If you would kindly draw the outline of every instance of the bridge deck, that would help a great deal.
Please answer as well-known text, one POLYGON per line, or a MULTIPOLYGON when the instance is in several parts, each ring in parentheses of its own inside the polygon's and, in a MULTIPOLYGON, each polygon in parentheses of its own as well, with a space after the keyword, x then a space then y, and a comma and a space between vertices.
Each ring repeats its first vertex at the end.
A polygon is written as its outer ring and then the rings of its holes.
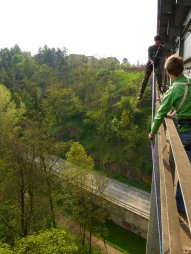
POLYGON ((104 193, 108 195, 114 199, 120 202, 128 205, 132 207, 145 213, 145 215, 149 216, 150 206, 150 193, 143 191, 128 185, 112 179, 110 179, 108 185, 105 190, 104 193))
MULTIPOLYGON (((110 179, 104 176, 97 173, 96 173, 100 178, 102 182, 107 183, 105 188, 102 194, 101 195, 106 199, 124 208, 140 215, 147 219, 149 218, 150 206, 150 193, 120 182, 116 180, 112 179, 110 179)), ((67 163, 65 160, 59 158, 53 157, 52 156, 52 160, 55 161, 54 164, 54 170, 58 173, 63 173, 67 163)), ((96 188, 90 187, 90 184, 86 183, 85 188, 86 188, 93 191, 94 193, 99 195, 99 191, 96 188)), ((75 166, 72 167, 75 168, 75 166)))

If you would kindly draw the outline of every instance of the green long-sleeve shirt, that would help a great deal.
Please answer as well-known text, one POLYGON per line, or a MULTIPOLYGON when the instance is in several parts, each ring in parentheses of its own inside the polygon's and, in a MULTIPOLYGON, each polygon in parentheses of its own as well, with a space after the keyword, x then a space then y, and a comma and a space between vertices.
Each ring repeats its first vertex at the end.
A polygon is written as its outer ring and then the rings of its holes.
MULTIPOLYGON (((185 86, 177 83, 182 82, 188 82, 188 80, 184 75, 180 75, 173 81, 172 85, 165 94, 164 98, 162 99, 160 107, 154 119, 154 121, 151 128, 151 132, 156 134, 164 118, 168 113, 171 110, 177 110, 184 95, 185 87, 185 86)), ((189 79, 188 93, 185 101, 181 108, 180 108, 176 114, 176 118, 180 120, 187 119, 191 119, 191 83, 189 79)), ((179 127, 179 131, 182 132, 189 131, 191 130, 191 126, 181 126, 183 127, 179 127)))

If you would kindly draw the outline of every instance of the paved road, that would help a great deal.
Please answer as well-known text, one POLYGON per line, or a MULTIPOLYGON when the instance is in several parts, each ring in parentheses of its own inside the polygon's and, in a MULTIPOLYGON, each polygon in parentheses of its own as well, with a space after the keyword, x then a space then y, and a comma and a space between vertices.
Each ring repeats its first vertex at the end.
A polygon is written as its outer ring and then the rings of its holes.
MULTIPOLYGON (((107 183, 105 188, 103 194, 109 197, 115 202, 125 206, 129 206, 142 212, 146 214, 147 218, 149 216, 150 208, 150 193, 143 191, 139 189, 126 184, 120 182, 116 180, 107 178, 102 175, 99 176, 102 178, 100 178, 103 183, 107 183)), ((58 173, 62 173, 67 162, 62 159, 59 159, 55 157, 56 161, 55 166, 55 171, 58 173)))
POLYGON ((136 188, 120 182, 116 180, 112 179, 110 179, 108 185, 105 190, 104 192, 113 198, 125 204, 127 204, 144 212, 149 215, 150 207, 150 193, 146 192, 136 188))

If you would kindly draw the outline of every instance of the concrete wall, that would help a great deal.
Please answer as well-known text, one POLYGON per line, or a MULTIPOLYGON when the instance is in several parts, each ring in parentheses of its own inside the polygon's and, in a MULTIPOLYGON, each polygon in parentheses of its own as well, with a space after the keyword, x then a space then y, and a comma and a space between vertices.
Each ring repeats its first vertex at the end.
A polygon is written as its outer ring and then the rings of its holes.
POLYGON ((143 217, 132 211, 126 209, 110 202, 109 201, 105 201, 109 207, 110 214, 111 216, 111 220, 120 226, 135 233, 145 239, 147 239, 148 223, 148 219, 143 217))
MULTIPOLYGON (((140 214, 137 209, 132 207, 130 208, 123 207, 123 206, 117 203, 116 203, 112 200, 107 199, 102 196, 101 198, 103 203, 101 204, 109 211, 110 215, 110 218, 113 222, 122 227, 140 236, 145 239, 147 239, 148 225, 150 210, 149 208, 148 213, 148 214, 140 210, 140 214)), ((100 200, 95 200, 100 206, 100 200)), ((100 195, 95 195, 98 196, 100 195)))

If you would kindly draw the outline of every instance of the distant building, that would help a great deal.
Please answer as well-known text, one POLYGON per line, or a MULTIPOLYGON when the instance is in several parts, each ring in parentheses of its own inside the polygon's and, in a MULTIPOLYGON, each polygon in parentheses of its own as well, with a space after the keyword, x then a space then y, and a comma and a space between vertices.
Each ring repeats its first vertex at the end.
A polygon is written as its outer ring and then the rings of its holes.
POLYGON ((88 59, 85 55, 79 54, 71 54, 66 57, 68 61, 70 64, 74 64, 87 63, 88 59))
POLYGON ((25 51, 23 52, 21 53, 27 56, 30 57, 31 57, 31 52, 27 51, 25 51))
POLYGON ((123 69, 127 72, 129 73, 134 72, 141 72, 145 70, 145 65, 138 65, 140 66, 135 66, 131 67, 133 66, 129 67, 124 67, 123 69))

